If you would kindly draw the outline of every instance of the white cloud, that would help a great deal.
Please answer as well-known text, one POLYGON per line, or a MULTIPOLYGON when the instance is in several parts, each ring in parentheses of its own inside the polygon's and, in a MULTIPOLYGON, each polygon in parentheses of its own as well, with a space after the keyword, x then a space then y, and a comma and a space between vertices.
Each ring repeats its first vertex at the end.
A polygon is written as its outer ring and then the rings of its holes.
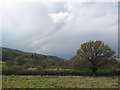
POLYGON ((56 13, 48 14, 54 23, 59 23, 69 21, 74 17, 70 14, 72 13, 64 12, 59 12, 61 13, 56 13))

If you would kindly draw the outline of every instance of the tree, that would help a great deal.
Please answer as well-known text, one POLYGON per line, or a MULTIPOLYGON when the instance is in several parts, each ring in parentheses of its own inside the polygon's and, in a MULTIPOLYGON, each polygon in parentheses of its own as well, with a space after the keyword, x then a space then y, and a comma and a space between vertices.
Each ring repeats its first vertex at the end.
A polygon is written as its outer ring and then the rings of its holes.
POLYGON ((26 63, 25 59, 23 57, 19 56, 14 59, 15 64, 17 61, 18 65, 22 65, 26 63))
POLYGON ((106 45, 101 41, 91 41, 87 42, 81 45, 81 46, 77 52, 75 57, 73 59, 72 64, 75 65, 76 63, 77 67, 79 62, 79 65, 84 66, 84 65, 88 65, 90 69, 91 69, 93 74, 96 74, 97 69, 103 65, 108 63, 109 62, 113 60, 113 55, 116 53, 107 45, 106 45))
POLYGON ((38 65, 36 66, 37 70, 41 70, 39 71, 43 70, 43 67, 41 65, 38 65))

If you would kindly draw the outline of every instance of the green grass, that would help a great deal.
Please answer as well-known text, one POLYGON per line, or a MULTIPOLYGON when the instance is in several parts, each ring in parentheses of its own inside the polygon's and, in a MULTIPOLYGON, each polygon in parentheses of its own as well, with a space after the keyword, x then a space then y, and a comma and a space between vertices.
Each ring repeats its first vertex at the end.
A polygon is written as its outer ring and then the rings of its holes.
POLYGON ((102 77, 104 76, 100 77, 80 76, 3 76, 2 78, 2 82, 3 88, 118 88, 118 80, 117 76, 107 77, 102 77))
POLYGON ((4 61, 0 61, 0 65, 1 64, 7 63, 4 61))

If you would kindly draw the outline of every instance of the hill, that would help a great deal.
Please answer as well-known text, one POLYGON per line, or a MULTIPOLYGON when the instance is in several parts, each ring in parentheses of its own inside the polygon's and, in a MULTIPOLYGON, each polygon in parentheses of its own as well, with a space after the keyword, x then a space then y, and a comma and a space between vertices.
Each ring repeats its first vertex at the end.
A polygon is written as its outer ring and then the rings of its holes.
POLYGON ((22 51, 13 49, 2 47, 2 61, 6 61, 15 59, 15 57, 19 57, 20 55, 20 57, 32 59, 37 60, 45 60, 49 61, 49 59, 50 59, 58 61, 64 61, 64 59, 54 56, 49 56, 35 53, 24 52, 22 51))
POLYGON ((3 67, 3 71, 7 71, 7 72, 12 70, 13 71, 20 69, 21 70, 31 70, 33 69, 36 70, 34 69, 38 70, 57 69, 67 69, 69 65, 69 61, 55 56, 49 56, 40 54, 34 53, 25 52, 13 49, 9 49, 9 48, 2 47, 2 62, 4 62, 3 67))

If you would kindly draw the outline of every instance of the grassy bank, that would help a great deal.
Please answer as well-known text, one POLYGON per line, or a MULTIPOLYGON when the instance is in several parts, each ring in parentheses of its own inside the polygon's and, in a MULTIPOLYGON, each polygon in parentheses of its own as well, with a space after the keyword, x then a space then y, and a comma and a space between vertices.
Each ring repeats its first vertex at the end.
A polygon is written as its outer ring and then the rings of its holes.
POLYGON ((3 84, 3 88, 118 88, 118 77, 116 76, 107 76, 109 77, 99 76, 95 77, 91 76, 3 76, 3 81, 2 79, 3 84))

